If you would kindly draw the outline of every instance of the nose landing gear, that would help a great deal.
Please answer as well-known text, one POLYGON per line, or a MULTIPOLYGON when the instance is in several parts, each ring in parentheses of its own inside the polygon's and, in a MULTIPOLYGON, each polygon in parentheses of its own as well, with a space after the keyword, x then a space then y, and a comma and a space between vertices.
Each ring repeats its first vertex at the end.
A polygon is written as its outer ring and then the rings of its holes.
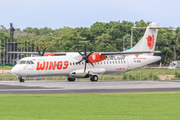
POLYGON ((75 78, 68 78, 68 80, 69 82, 74 81, 75 81, 75 78))
POLYGON ((24 78, 23 80, 22 77, 18 77, 18 78, 20 82, 24 82, 24 78))

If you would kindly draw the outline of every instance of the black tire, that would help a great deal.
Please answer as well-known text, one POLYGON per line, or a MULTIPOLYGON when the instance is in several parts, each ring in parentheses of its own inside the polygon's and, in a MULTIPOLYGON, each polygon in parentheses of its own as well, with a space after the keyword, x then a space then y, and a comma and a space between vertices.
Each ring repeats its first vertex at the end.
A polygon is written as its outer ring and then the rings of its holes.
POLYGON ((96 75, 94 75, 90 77, 90 80, 93 82, 97 82, 98 80, 98 76, 96 75))
POLYGON ((20 82, 24 82, 24 79, 20 78, 19 82, 20 80, 20 82))
POLYGON ((68 81, 71 82, 75 81, 75 78, 68 78, 68 81))

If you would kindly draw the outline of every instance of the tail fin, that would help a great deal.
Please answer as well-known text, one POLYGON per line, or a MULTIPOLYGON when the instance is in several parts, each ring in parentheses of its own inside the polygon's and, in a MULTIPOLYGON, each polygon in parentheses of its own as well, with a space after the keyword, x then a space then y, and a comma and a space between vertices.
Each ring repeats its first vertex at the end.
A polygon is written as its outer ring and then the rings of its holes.
POLYGON ((144 35, 141 39, 134 47, 127 51, 154 51, 157 37, 158 31, 158 29, 157 29, 159 25, 159 23, 154 23, 156 22, 152 23, 147 27, 144 35))

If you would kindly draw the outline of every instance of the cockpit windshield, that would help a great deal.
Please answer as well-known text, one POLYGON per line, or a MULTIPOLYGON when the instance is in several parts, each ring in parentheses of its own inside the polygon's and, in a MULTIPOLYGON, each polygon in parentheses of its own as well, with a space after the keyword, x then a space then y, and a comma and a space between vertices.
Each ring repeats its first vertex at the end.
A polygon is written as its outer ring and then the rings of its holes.
POLYGON ((27 62, 23 60, 18 63, 20 64, 25 64, 27 62))
POLYGON ((21 62, 20 60, 18 64, 33 64, 35 63, 31 60, 21 60, 21 62))

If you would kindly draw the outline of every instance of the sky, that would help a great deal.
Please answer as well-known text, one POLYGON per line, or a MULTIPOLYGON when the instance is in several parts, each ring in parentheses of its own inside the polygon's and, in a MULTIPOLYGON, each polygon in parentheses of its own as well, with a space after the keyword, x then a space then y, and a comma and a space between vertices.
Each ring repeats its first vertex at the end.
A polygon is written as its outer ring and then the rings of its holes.
POLYGON ((0 0, 0 25, 4 25, 8 29, 11 22, 15 28, 25 29, 27 27, 34 27, 39 28, 48 27, 53 29, 57 29, 62 28, 66 26, 74 28, 77 27, 89 27, 96 22, 101 22, 120 21, 120 22, 124 20, 133 22, 143 20, 146 22, 148 21, 153 22, 159 22, 161 26, 171 26, 176 27, 180 26, 180 0, 0 0))

